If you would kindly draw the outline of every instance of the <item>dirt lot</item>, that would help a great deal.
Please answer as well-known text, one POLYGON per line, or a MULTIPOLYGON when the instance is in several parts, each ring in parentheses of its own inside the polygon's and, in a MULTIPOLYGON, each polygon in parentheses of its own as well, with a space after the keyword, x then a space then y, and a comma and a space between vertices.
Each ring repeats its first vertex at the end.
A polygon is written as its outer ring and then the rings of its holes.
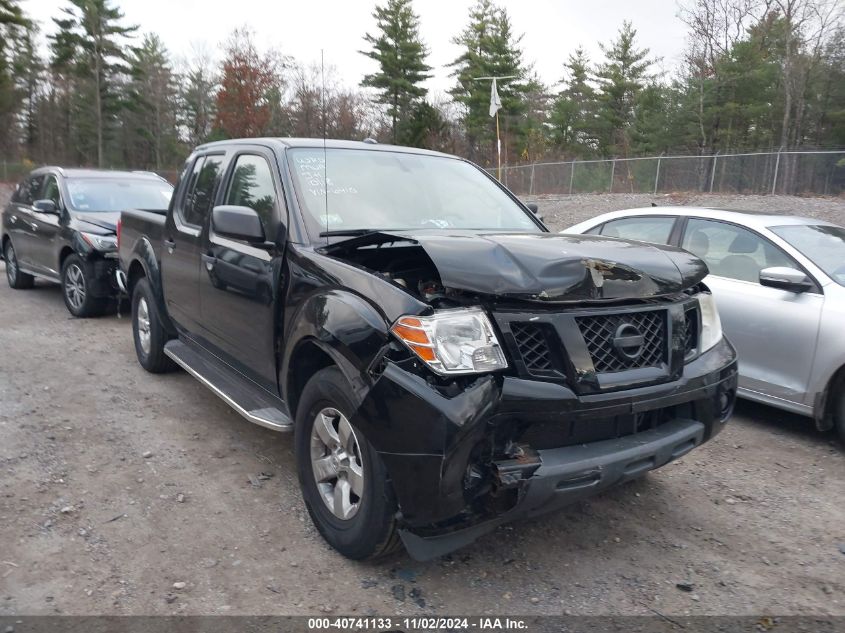
MULTIPOLYGON (((126 316, 83 321, 70 319, 57 287, 40 284, 32 291, 11 291, 3 279, 0 283, 0 614, 314 614, 512 613, 517 614, 700 614, 845 614, 845 455, 830 435, 818 435, 807 420, 762 406, 742 404, 728 429, 709 445, 644 479, 541 520, 504 527, 454 555, 425 565, 401 555, 376 565, 349 562, 328 549, 311 525, 298 493, 291 438, 248 424, 186 374, 149 376, 136 363, 126 316)), ((830 212, 845 212, 843 202, 829 202, 830 212)), ((558 202, 559 217, 571 212, 558 202)))

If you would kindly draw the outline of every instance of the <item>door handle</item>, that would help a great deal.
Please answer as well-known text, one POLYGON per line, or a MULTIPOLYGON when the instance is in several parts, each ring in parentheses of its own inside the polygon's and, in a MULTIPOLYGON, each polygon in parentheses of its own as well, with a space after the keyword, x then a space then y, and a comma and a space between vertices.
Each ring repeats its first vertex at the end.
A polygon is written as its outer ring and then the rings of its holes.
POLYGON ((175 247, 175 241, 168 239, 164 239, 163 243, 167 250, 169 254, 172 254, 175 247))
POLYGON ((18 218, 17 217, 16 215, 11 215, 10 218, 10 223, 16 223, 18 218))
POLYGON ((37 232, 38 228, 38 226, 36 223, 32 223, 30 224, 32 231, 37 232))
POLYGON ((204 263, 207 270, 210 271, 213 269, 218 259, 214 255, 208 254, 204 254, 200 257, 204 263))

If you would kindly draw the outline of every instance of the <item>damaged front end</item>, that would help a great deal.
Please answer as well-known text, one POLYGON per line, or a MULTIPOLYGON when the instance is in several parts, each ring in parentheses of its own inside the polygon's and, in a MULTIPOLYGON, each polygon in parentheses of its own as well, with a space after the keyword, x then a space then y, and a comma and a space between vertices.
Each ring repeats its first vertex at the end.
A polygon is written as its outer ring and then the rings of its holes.
POLYGON ((730 416, 736 392, 735 351, 724 338, 704 349, 700 282, 707 271, 702 263, 685 252, 611 240, 538 234, 386 233, 381 231, 327 247, 326 254, 362 268, 399 287, 431 307, 427 312, 397 318, 389 344, 371 368, 372 385, 353 421, 372 442, 386 466, 399 503, 403 542, 414 558, 427 559, 455 550, 504 522, 562 507, 666 464, 716 435, 730 416), (444 313, 483 312, 507 365, 494 371, 452 370, 431 350, 439 344, 437 333, 424 322, 444 313))

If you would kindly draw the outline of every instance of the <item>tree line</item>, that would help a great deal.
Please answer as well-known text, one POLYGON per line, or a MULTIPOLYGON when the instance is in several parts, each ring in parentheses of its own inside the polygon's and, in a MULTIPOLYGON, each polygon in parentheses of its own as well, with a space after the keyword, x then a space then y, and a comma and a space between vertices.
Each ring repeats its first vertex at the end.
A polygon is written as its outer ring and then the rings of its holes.
POLYGON ((19 0, 0 0, 0 156, 43 163, 163 169, 177 166, 190 147, 206 141, 245 136, 303 136, 378 140, 457 153, 488 166, 495 157, 495 126, 489 115, 490 83, 477 77, 514 76, 499 84, 504 152, 507 163, 576 158, 624 157, 674 152, 708 155, 730 150, 845 146, 845 28, 840 0, 682 0, 677 12, 688 34, 682 64, 669 74, 638 38, 634 25, 625 21, 612 41, 600 44, 601 59, 592 59, 579 47, 561 64, 561 76, 554 85, 543 82, 526 58, 507 10, 491 0, 477 0, 454 39, 462 53, 448 65, 454 83, 446 96, 429 95, 424 84, 433 71, 412 0, 386 0, 373 11, 373 29, 362 36, 362 54, 375 61, 375 70, 350 87, 332 69, 258 47, 249 28, 234 30, 216 57, 203 50, 178 64, 156 33, 139 33, 113 0, 66 0, 48 35, 22 9, 19 0))

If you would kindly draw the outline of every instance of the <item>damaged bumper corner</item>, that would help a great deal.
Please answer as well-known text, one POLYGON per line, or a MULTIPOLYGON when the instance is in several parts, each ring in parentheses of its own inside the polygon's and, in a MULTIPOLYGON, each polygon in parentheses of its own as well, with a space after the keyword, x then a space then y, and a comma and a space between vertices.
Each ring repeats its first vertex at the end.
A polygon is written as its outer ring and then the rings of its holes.
POLYGON ((518 518, 534 516, 558 509, 640 476, 685 454, 703 442, 705 437, 705 425, 698 421, 678 419, 667 423, 657 429, 622 438, 537 452, 541 463, 527 482, 521 500, 513 510, 485 523, 439 535, 422 537, 405 528, 399 532, 407 551, 417 560, 430 560, 468 544, 502 524, 518 518))
POLYGON ((424 561, 460 548, 504 523, 561 508, 663 466, 719 434, 731 414, 737 387, 737 365, 733 347, 725 340, 687 365, 681 380, 600 394, 579 395, 564 384, 528 380, 506 375, 484 375, 451 391, 435 385, 420 375, 389 361, 363 401, 353 422, 371 441, 386 466, 401 511, 401 536, 411 556, 424 561), (617 434, 596 435, 609 420, 650 420, 654 421, 617 434), (551 430, 554 437, 532 435, 525 429, 551 430), (576 434, 556 444, 559 429, 576 434))

